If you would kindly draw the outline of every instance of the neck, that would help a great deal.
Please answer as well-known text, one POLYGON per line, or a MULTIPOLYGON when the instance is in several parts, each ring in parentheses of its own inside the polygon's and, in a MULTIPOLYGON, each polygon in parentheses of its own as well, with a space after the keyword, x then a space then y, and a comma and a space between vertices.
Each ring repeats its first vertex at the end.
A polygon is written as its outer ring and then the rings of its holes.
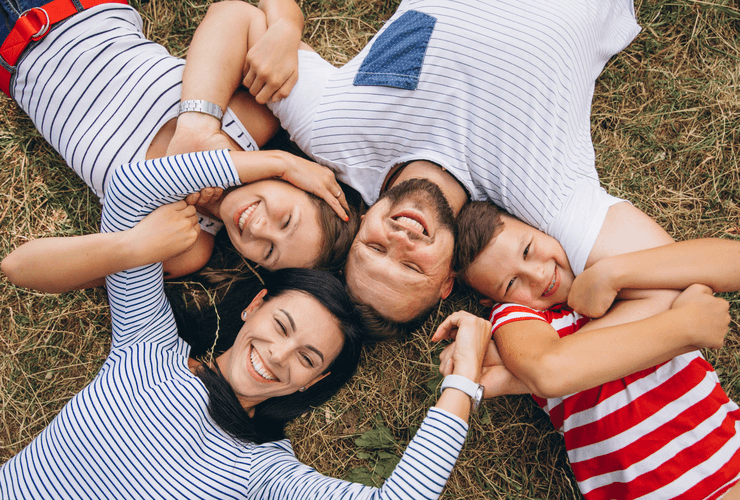
POLYGON ((436 184, 441 190, 451 207, 456 217, 462 208, 469 200, 467 192, 454 176, 441 167, 433 163, 422 160, 417 160, 401 166, 390 172, 386 180, 386 184, 382 190, 386 190, 407 180, 417 178, 424 178, 436 184))

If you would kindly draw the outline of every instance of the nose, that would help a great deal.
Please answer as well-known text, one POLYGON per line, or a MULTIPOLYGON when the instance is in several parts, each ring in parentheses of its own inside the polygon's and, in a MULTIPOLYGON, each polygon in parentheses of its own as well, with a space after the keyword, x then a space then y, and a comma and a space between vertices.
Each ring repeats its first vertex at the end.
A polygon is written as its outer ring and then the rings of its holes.
POLYGON ((283 341, 278 342, 274 342, 270 347, 269 351, 273 362, 279 365, 282 365, 286 363, 291 352, 291 347, 289 342, 283 341))
POLYGON ((394 249, 405 250, 411 250, 415 247, 415 243, 404 230, 400 229, 393 229, 389 231, 388 236, 389 242, 394 249))
POLYGON ((545 266, 543 262, 529 261, 523 270, 523 274, 524 274, 532 286, 539 286, 547 278, 547 271, 545 266))
POLYGON ((250 226, 250 233, 254 236, 252 237, 263 239, 268 237, 271 231, 271 224, 268 217, 264 215, 262 215, 255 220, 250 226))

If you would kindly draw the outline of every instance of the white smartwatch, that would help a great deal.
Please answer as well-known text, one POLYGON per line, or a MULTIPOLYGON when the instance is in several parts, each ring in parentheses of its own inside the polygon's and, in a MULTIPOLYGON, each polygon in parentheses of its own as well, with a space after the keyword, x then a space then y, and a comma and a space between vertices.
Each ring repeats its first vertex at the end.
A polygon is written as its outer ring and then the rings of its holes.
POLYGON ((188 100, 180 103, 178 111, 178 115, 188 112, 196 112, 209 115, 214 117, 220 121, 223 116, 223 111, 220 106, 205 100, 188 100))
POLYGON ((460 375, 451 374, 444 377, 443 381, 440 388, 440 395, 446 388, 453 388, 461 391, 470 396, 471 400, 471 412, 476 412, 480 405, 484 392, 484 386, 480 384, 477 384, 469 379, 460 375))

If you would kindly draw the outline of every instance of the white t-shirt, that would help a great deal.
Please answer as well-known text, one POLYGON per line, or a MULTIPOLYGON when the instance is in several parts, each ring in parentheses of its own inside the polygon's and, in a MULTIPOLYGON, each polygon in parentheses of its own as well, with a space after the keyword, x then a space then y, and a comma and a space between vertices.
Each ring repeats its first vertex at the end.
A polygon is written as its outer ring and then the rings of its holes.
POLYGON ((590 132, 590 112, 595 80, 610 57, 624 48, 639 32, 631 1, 571 0, 555 4, 545 0, 525 3, 515 0, 493 2, 426 0, 404 0, 398 10, 361 53, 340 69, 333 67, 314 54, 300 51, 299 82, 288 98, 270 106, 294 141, 316 161, 335 170, 339 179, 359 191, 367 203, 373 204, 390 169, 400 163, 421 159, 437 163, 454 175, 474 200, 490 200, 521 219, 559 239, 576 274, 582 270, 610 206, 622 200, 607 195, 599 184, 590 132), (407 63, 405 53, 386 55, 397 46, 414 48, 425 45, 421 59, 407 63), (354 85, 359 73, 362 77, 370 59, 372 69, 387 67, 371 84, 354 85), (416 81, 415 88, 399 88, 394 78, 398 74, 416 81), (433 25, 425 38, 417 33, 428 19, 433 25), (395 87, 380 85, 385 77, 395 87))

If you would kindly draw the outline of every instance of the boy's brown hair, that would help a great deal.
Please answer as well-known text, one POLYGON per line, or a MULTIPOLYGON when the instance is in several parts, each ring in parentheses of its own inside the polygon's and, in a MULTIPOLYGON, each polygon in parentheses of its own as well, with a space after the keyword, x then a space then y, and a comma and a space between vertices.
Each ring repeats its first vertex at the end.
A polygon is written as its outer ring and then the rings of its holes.
POLYGON ((468 268, 491 240, 497 236, 504 227, 503 215, 509 215, 492 203, 481 201, 473 201, 464 206, 457 218, 458 229, 452 266, 453 270, 461 282, 465 283, 464 275, 468 268))

